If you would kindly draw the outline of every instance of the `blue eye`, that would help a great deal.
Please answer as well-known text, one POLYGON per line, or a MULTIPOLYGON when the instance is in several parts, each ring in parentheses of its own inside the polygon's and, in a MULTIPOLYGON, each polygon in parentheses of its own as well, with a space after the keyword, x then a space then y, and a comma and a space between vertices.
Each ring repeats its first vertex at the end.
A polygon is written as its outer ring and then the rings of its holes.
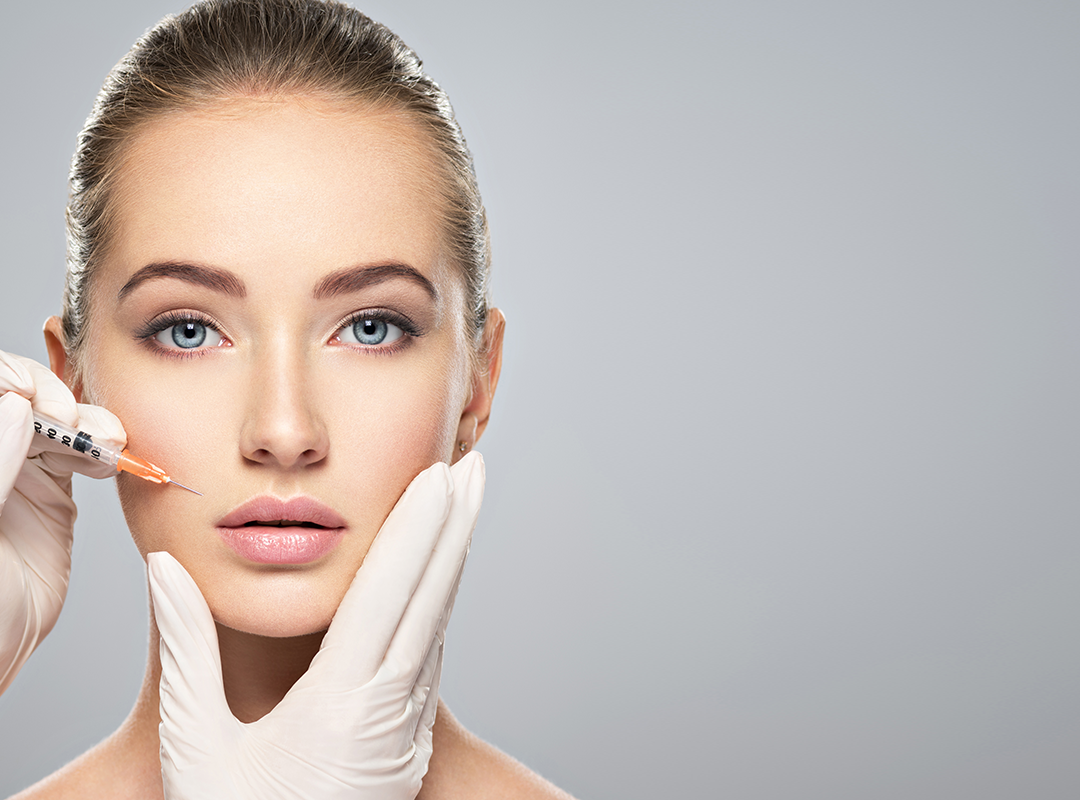
POLYGON ((371 317, 358 317, 351 323, 342 328, 339 334, 339 339, 343 342, 368 346, 374 346, 393 343, 404 335, 402 328, 385 320, 371 317))
POLYGON ((154 337, 158 343, 170 349, 193 349, 205 346, 216 346, 221 344, 222 340, 221 334, 202 322, 192 319, 188 319, 173 324, 160 330, 154 337))

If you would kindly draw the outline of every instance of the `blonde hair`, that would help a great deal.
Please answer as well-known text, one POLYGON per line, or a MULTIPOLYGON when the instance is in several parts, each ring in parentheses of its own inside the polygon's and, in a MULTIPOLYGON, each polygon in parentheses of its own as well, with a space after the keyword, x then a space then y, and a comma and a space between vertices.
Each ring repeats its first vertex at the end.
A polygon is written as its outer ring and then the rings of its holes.
POLYGON ((123 148, 141 124, 155 116, 237 96, 320 93, 373 106, 396 108, 428 135, 441 160, 445 222, 449 250, 464 279, 467 300, 466 327, 475 349, 480 344, 488 311, 489 233, 470 153, 445 92, 423 70, 421 60, 396 34, 354 9, 333 0, 203 0, 177 16, 168 16, 144 35, 110 73, 79 136, 71 167, 67 213, 67 268, 62 321, 69 356, 78 367, 86 336, 90 284, 108 246, 112 225, 111 187, 123 148))

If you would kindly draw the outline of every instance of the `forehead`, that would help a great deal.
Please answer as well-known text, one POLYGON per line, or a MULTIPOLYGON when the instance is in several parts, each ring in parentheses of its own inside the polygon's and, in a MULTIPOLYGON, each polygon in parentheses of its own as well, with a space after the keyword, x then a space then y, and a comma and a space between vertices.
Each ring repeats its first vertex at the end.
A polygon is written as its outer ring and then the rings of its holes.
POLYGON ((147 262, 174 260, 211 264, 254 277, 262 273, 313 280, 320 274, 359 263, 380 261, 410 264, 435 278, 441 254, 442 220, 436 163, 429 140, 401 115, 326 99, 230 99, 207 107, 159 116, 142 125, 130 140, 120 161, 113 190, 113 223, 105 283, 118 283, 147 262))

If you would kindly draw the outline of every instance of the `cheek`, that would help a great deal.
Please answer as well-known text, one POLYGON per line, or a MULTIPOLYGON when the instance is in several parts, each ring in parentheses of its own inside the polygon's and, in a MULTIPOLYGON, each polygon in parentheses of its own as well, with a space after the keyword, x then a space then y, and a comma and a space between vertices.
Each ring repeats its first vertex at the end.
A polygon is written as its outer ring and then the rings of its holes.
POLYGON ((226 443, 232 441, 232 451, 236 451, 236 435, 230 435, 229 425, 205 403, 191 402, 168 381, 155 380, 144 374, 134 385, 139 387, 138 392, 128 392, 109 406, 124 423, 130 451, 164 469, 171 478, 202 493, 202 498, 174 487, 158 485, 127 474, 118 475, 117 484, 120 501, 134 541, 142 555, 159 550, 178 551, 177 542, 193 529, 206 526, 225 512, 221 507, 222 498, 230 496, 223 481, 236 460, 225 460, 226 443))
POLYGON ((122 473, 117 479, 117 486, 120 503, 134 543, 143 558, 150 552, 172 549, 168 544, 166 520, 170 519, 175 520, 183 518, 183 511, 162 490, 175 491, 169 487, 162 487, 122 473))
POLYGON ((330 434, 330 447, 325 469, 334 481, 332 492, 344 502, 345 498, 362 499, 363 507, 353 508, 373 536, 404 490, 417 474, 436 462, 450 460, 463 400, 446 376, 437 372, 422 371, 415 374, 379 377, 368 374, 364 380, 342 380, 324 385, 320 406, 325 410, 323 420, 330 434))
MULTIPOLYGON (((447 454, 448 443, 453 437, 462 402, 445 376, 425 371, 415 376, 368 376, 328 383, 318 393, 322 396, 323 420, 332 434, 331 448, 343 454, 352 453, 377 458, 383 468, 398 455, 423 452, 431 455, 432 463, 447 454)), ((375 468, 376 463, 366 462, 375 468)))

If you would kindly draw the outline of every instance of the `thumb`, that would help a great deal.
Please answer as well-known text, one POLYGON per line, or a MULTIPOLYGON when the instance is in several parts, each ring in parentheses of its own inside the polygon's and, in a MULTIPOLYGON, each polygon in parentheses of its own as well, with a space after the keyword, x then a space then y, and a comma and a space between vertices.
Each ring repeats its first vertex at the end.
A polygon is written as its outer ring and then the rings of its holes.
POLYGON ((165 775, 223 758, 228 729, 238 729, 239 724, 229 709, 224 692, 219 648, 214 620, 197 585, 184 568, 168 552, 154 552, 147 555, 150 590, 160 641, 161 678, 160 683, 160 731, 162 768, 165 775))

